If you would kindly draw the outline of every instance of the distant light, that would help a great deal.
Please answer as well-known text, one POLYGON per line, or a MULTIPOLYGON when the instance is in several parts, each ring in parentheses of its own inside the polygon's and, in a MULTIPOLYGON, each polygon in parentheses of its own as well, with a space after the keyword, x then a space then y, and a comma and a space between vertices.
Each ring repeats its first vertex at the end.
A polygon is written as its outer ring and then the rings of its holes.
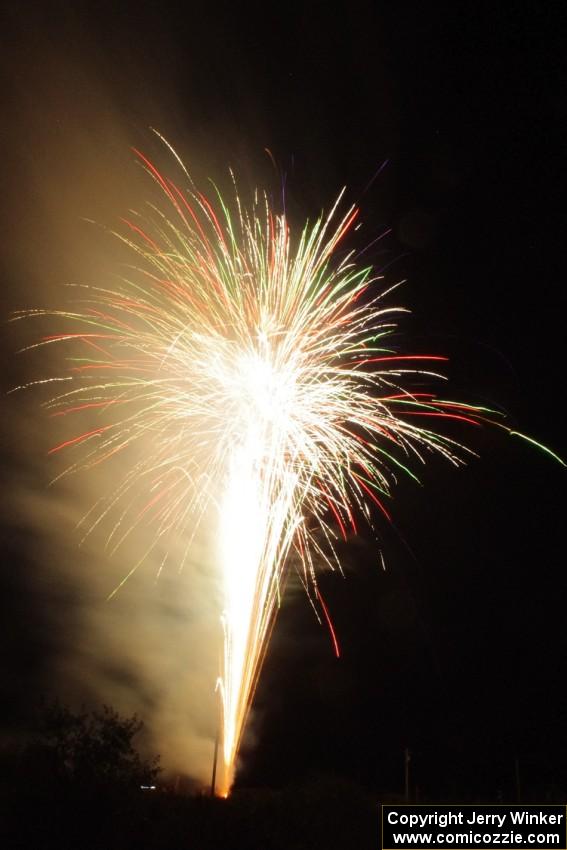
POLYGON ((154 785, 142 785, 140 786, 141 790, 156 790, 156 786, 154 785))

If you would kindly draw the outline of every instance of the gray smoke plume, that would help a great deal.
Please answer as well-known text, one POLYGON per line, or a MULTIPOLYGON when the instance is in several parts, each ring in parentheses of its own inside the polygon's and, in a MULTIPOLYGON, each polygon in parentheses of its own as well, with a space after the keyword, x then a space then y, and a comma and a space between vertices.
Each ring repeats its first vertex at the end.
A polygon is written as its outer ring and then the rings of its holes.
MULTIPOLYGON (((19 566, 6 562, 6 570, 18 568, 27 594, 28 617, 33 618, 34 641, 42 646, 43 663, 35 675, 38 694, 56 695, 75 704, 104 702, 125 713, 138 712, 147 725, 149 748, 162 754, 163 767, 209 781, 219 701, 215 688, 222 646, 220 589, 214 566, 214 513, 204 521, 181 571, 186 540, 169 540, 166 550, 156 547, 111 601, 108 597, 149 546, 151 529, 139 527, 113 555, 105 546, 114 516, 80 544, 90 520, 80 523, 99 499, 112 489, 123 471, 119 462, 53 481, 67 462, 47 455, 48 449, 62 439, 58 419, 51 419, 41 405, 53 392, 49 385, 4 395, 2 420, 6 502, 3 514, 4 539, 18 537, 19 566)), ((157 146, 148 126, 156 126, 175 143, 181 134, 175 123, 178 112, 174 100, 131 85, 136 69, 127 65, 112 74, 104 64, 104 51, 92 49, 92 38, 82 38, 80 25, 68 16, 49 21, 47 12, 28 13, 12 23, 2 68, 13 106, 5 125, 1 149, 10 165, 5 180, 2 266, 5 318, 18 309, 65 308, 69 293, 64 284, 111 284, 120 256, 118 246, 103 228, 116 228, 130 207, 141 209, 148 182, 130 150, 131 145, 157 146)), ((3 390, 62 373, 55 354, 43 349, 15 355, 15 351, 59 330, 47 321, 31 319, 5 325, 3 390)), ((192 170, 208 171, 196 131, 191 142, 192 170)))

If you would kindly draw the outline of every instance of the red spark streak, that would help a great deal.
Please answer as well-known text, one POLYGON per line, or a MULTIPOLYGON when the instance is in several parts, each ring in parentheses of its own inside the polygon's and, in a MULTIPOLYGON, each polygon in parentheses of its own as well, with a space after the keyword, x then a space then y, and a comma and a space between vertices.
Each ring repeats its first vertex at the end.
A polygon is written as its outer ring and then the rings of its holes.
POLYGON ((126 403, 122 400, 114 399, 109 399, 109 400, 98 402, 85 403, 77 406, 69 407, 51 414, 52 417, 62 416, 87 409, 98 408, 120 403, 126 403))
MULTIPOLYGON (((432 399, 436 397, 433 393, 417 392, 415 393, 404 393, 393 395, 385 396, 380 399, 380 401, 403 399, 407 400, 409 402, 416 398, 421 397, 432 399)), ((441 404, 440 402, 436 402, 437 404, 441 404)))
POLYGON ((338 659, 340 656, 340 650, 333 625, 326 605, 322 597, 318 588, 317 587, 316 593, 323 610, 330 632, 334 646, 335 654, 338 659))
POLYGON ((350 228, 353 223, 359 215, 359 209, 354 209, 352 213, 348 219, 345 223, 343 227, 337 235, 337 236, 333 243, 333 250, 350 228))
POLYGON ((146 234, 144 230, 133 223, 127 219, 123 218, 122 217, 121 221, 128 226, 131 230, 139 235, 148 245, 152 247, 156 255, 160 255, 160 250, 156 243, 146 234))
POLYGON ((112 427, 112 425, 108 425, 85 433, 79 436, 66 441, 52 448, 48 452, 48 454, 52 454, 64 448, 75 444, 83 441, 94 435, 102 433, 112 427))
POLYGON ((394 355, 392 356, 370 358, 364 358, 358 361, 354 361, 352 365, 360 365, 368 363, 388 362, 393 361, 418 360, 443 361, 447 361, 450 359, 446 356, 424 355, 394 355))
POLYGON ((361 480, 359 476, 355 475, 356 479, 358 483, 380 509, 384 514, 389 521, 392 522, 391 516, 380 501, 368 486, 361 480))
POLYGON ((320 482, 321 489, 322 489, 326 496, 326 500, 338 523, 340 527, 342 534, 344 540, 347 541, 346 529, 338 511, 336 507, 333 502, 332 498, 325 486, 320 482))
POLYGON ((480 427, 480 423, 472 418, 457 414, 423 411, 417 411, 407 412, 407 411, 402 414, 404 416, 424 416, 446 418, 463 421, 480 427))

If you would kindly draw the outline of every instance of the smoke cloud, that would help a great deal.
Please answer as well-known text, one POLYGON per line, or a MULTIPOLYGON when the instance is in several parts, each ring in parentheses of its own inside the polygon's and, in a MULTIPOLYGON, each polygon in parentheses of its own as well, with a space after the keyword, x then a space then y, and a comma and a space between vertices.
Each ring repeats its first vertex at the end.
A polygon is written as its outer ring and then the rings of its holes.
MULTIPOLYGON (((88 512, 115 486, 124 470, 115 462, 53 481, 69 463, 69 458, 48 457, 49 448, 64 439, 66 425, 40 406, 54 391, 47 386, 10 393, 12 387, 60 375, 62 368, 46 348, 15 355, 16 351, 59 329, 40 318, 6 324, 3 336, 3 446, 6 502, 2 515, 5 581, 13 568, 22 591, 24 622, 19 623, 20 648, 33 642, 38 663, 20 676, 21 698, 29 699, 29 692, 57 696, 74 704, 108 703, 123 713, 137 712, 147 725, 147 748, 161 754, 164 767, 206 783, 210 776, 219 702, 215 687, 222 645, 220 588, 214 565, 214 509, 202 524, 185 559, 186 540, 168 540, 167 551, 157 545, 110 601, 109 596, 152 544, 151 530, 140 525, 114 553, 106 544, 116 516, 111 516, 80 543, 97 514, 88 512)), ((106 284, 123 271, 119 244, 103 228, 115 228, 130 208, 142 209, 149 182, 132 155, 130 146, 141 146, 152 155, 160 147, 148 128, 153 124, 175 143, 181 136, 174 97, 163 98, 164 85, 155 84, 159 97, 146 87, 132 85, 140 69, 126 50, 123 66, 109 65, 95 35, 69 13, 27 12, 25 22, 17 17, 9 21, 2 70, 10 96, 10 111, 2 144, 5 162, 10 155, 4 201, 2 274, 6 320, 15 309, 66 308, 70 296, 65 284, 106 284)), ((203 154, 204 122, 191 138, 190 165, 198 178, 212 167, 203 154)))

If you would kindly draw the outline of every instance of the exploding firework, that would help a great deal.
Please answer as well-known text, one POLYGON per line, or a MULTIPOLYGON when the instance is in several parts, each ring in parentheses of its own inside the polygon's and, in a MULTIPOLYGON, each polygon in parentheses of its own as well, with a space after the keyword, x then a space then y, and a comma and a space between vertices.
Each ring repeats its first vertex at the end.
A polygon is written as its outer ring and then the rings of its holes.
POLYGON ((151 521, 155 547, 175 535, 185 539, 187 552, 199 519, 206 513, 216 516, 218 564, 223 586, 224 653, 219 684, 222 706, 223 794, 230 788, 236 755, 289 563, 293 558, 315 612, 329 625, 337 654, 338 645, 325 603, 317 588, 317 566, 339 567, 335 543, 381 512, 399 473, 416 478, 414 470, 435 452, 458 466, 470 451, 431 425, 450 420, 476 425, 497 415, 479 406, 446 400, 422 389, 424 379, 443 378, 437 372, 442 356, 401 352, 387 343, 402 309, 387 304, 388 290, 343 245, 358 216, 354 206, 340 215, 341 195, 329 213, 293 237, 285 215, 273 213, 266 196, 257 193, 247 206, 236 193, 230 206, 215 189, 213 202, 199 191, 183 168, 187 188, 182 190, 139 152, 138 158, 166 200, 125 222, 119 237, 136 257, 135 269, 117 286, 81 286, 73 311, 33 311, 59 323, 55 333, 39 341, 38 346, 58 345, 68 360, 68 371, 56 379, 57 394, 46 404, 54 416, 89 419, 89 430, 78 428, 50 451, 70 453, 66 474, 94 466, 139 448, 125 474, 89 517, 89 531, 107 519, 113 548, 151 521))

